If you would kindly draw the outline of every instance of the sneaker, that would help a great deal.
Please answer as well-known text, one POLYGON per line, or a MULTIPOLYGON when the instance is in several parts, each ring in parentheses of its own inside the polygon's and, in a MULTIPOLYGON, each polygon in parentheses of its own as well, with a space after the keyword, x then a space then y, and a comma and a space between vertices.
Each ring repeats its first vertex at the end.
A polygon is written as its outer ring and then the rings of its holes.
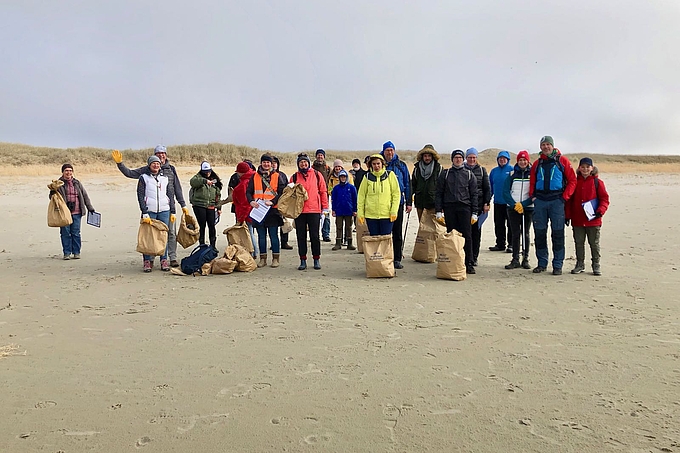
POLYGON ((331 242, 331 241, 330 237, 324 237, 323 240, 323 242, 331 242))
POLYGON ((170 270, 170 264, 168 260, 166 259, 162 259, 160 265, 161 263, 161 270, 166 272, 170 270))
POLYGON ((560 268, 554 268, 552 272, 552 275, 562 275, 562 269, 560 268))
POLYGON ((520 268, 520 263, 518 260, 514 260, 514 258, 509 264, 505 266, 505 269, 513 269, 520 268))
POLYGON ((143 272, 148 273, 152 271, 152 262, 149 260, 144 260, 143 267, 143 272))
POLYGON ((469 274, 476 274, 476 270, 475 270, 474 266, 467 266, 466 269, 466 273, 469 274))
POLYGON ((574 269, 571 270, 571 274, 578 274, 584 272, 585 268, 584 264, 579 262, 575 265, 574 269))
POLYGON ((394 268, 397 269, 403 269, 403 266, 400 261, 394 261, 394 268))
POLYGON ((503 246, 492 246, 494 247, 489 247, 489 250, 492 251, 504 251, 505 249, 505 247, 503 246))
POLYGON ((541 273, 546 271, 546 268, 539 265, 533 269, 533 273, 541 273))
POLYGON ((599 263, 598 265, 593 265, 593 275, 597 276, 601 276, 602 275, 599 263))
POLYGON ((73 259, 80 259, 80 254, 74 254, 73 257, 73 259))
POLYGON ((180 266, 180 263, 175 259, 170 261, 170 266, 175 268, 180 266))
POLYGON ((69 260, 71 259, 70 256, 71 255, 64 255, 63 258, 63 260, 69 260))

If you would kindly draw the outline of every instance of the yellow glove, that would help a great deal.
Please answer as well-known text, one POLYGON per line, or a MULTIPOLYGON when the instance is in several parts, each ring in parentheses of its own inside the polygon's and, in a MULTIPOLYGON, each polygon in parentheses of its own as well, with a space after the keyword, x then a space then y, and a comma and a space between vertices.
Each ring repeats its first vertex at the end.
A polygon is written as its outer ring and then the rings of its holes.
POLYGON ((397 219, 397 215, 390 215, 390 222, 392 222, 392 223, 396 221, 397 219))
POLYGON ((357 220, 359 224, 364 225, 365 223, 365 218, 363 217, 357 217, 357 220))
POLYGON ((144 214, 142 217, 142 222, 150 225, 152 224, 152 220, 148 214, 144 214))
POLYGON ((171 214, 170 217, 170 221, 171 223, 175 223, 176 218, 175 214, 171 214))
POLYGON ((113 150, 111 154, 113 159, 115 163, 119 164, 122 163, 123 158, 122 153, 118 150, 113 150))
POLYGON ((519 202, 517 202, 514 207, 514 209, 517 213, 522 214, 523 214, 524 209, 521 203, 519 202))
POLYGON ((183 207, 182 210, 183 214, 185 215, 189 215, 189 211, 187 207, 183 207))

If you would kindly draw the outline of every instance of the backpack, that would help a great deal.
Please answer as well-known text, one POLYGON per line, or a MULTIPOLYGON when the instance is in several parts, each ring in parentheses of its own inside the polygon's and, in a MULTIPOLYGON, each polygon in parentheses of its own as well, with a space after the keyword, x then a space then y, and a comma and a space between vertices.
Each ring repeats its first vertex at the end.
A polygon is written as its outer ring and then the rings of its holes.
POLYGON ((202 265, 211 261, 218 257, 218 251, 212 246, 205 244, 201 244, 195 248, 190 255, 181 260, 181 269, 184 274, 192 275, 196 272, 200 272, 202 265))

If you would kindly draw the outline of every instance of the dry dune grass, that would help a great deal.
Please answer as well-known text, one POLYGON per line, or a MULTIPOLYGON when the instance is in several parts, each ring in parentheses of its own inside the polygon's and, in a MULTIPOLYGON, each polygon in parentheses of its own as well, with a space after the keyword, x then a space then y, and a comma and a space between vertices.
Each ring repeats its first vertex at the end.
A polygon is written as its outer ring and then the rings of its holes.
MULTIPOLYGON (((81 148, 65 148, 35 147, 27 145, 10 143, 0 143, 0 158, 4 164, 0 167, 0 176, 16 176, 31 175, 44 176, 57 174, 62 163, 69 162, 76 166, 76 173, 104 173, 115 172, 109 149, 85 147, 81 148)), ((205 144, 168 146, 168 153, 174 165, 185 167, 194 167, 204 160, 210 161, 213 166, 230 168, 245 158, 258 162, 261 154, 269 151, 240 145, 210 143, 205 144)), ((603 172, 612 173, 646 172, 663 173, 680 173, 680 156, 606 155, 602 154, 598 155, 591 154, 596 166, 603 172)), ((126 164, 131 167, 142 166, 153 152, 152 148, 133 150, 121 150, 126 164)), ((328 162, 338 158, 349 164, 353 158, 362 158, 379 150, 342 151, 338 150, 326 150, 328 162)), ((478 161, 489 169, 496 165, 495 159, 500 148, 489 148, 480 153, 478 161)), ((297 153, 274 153, 281 161, 282 165, 289 167, 294 166, 297 153)), ((398 150, 399 157, 409 164, 413 164, 417 151, 409 150, 398 150)), ((566 154, 575 167, 578 161, 587 154, 566 154)), ((448 151, 440 152, 442 163, 448 167, 450 160, 448 151)), ((300 151, 306 153, 313 159, 314 149, 300 151)), ((510 152, 513 163, 516 154, 510 152)), ((533 153, 531 158, 536 158, 538 153, 533 153)))

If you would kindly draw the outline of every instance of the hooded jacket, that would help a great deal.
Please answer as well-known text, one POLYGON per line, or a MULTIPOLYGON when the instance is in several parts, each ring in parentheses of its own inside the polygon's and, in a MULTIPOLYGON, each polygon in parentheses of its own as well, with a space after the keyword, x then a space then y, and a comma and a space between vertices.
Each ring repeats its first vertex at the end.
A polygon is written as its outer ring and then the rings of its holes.
POLYGON ((439 162, 439 155, 434 148, 427 147, 419 151, 416 157, 416 163, 413 170, 411 178, 411 190, 413 194, 414 203, 417 209, 433 209, 435 205, 435 197, 436 183, 442 168, 439 162), (425 153, 432 154, 434 167, 432 173, 428 179, 424 178, 421 171, 422 157, 425 153))
MULTIPOLYGON (((338 184, 340 183, 339 178, 339 173, 337 176, 332 170, 331 173, 328 179, 327 190, 328 188, 328 194, 332 196, 332 192, 334 187, 338 184)), ((348 182, 353 185, 353 178, 349 173, 348 176, 348 182)), ((341 171, 345 171, 344 169, 341 171)))
POLYGON ((573 195, 566 204, 565 209, 565 218, 571 220, 572 226, 577 227, 593 227, 602 225, 602 217, 606 212, 610 204, 609 195, 603 181, 599 179, 597 168, 595 166, 590 175, 586 179, 580 174, 576 177, 576 187, 573 195), (592 220, 588 220, 582 204, 594 199, 598 199, 598 205, 595 211, 599 215, 592 220))
POLYGON ((383 168, 378 172, 369 171, 364 178, 360 187, 358 195, 357 210, 357 217, 371 219, 385 219, 391 216, 397 216, 401 200, 401 192, 398 180, 394 172, 388 171, 383 168))
POLYGON ((507 178, 504 187, 504 198, 506 203, 509 208, 513 208, 517 202, 521 203, 525 211, 533 211, 534 207, 530 195, 529 197, 530 182, 531 166, 530 164, 523 170, 516 164, 514 168, 514 172, 507 178))
POLYGON ((190 203, 195 206, 214 209, 220 198, 222 185, 221 181, 216 173, 212 172, 211 178, 218 181, 210 187, 207 183, 207 180, 201 171, 200 171, 190 179, 190 203))
POLYGON ((477 183, 476 178, 472 172, 463 166, 457 168, 453 167, 446 170, 442 171, 437 181, 435 201, 435 208, 436 212, 442 212, 445 206, 453 206, 457 204, 462 204, 470 206, 472 214, 478 212, 477 191, 477 183))
POLYGON ((246 222, 251 223, 252 221, 249 217, 252 208, 249 203, 246 195, 246 191, 250 180, 255 173, 252 169, 241 175, 240 180, 234 189, 232 196, 233 202, 233 206, 235 209, 236 218, 237 222, 246 222))
MULTIPOLYGON (((357 212, 357 191, 353 184, 347 181, 344 183, 340 182, 332 189, 331 200, 332 210, 336 216, 353 216, 353 214, 357 212)), ((338 176, 348 173, 343 170, 338 176)))
POLYGON ((504 150, 498 153, 497 158, 498 166, 492 169, 489 175, 489 181, 491 189, 491 194, 493 198, 494 204, 506 204, 503 195, 503 191, 506 178, 514 171, 513 165, 510 164, 510 154, 504 150), (501 157, 504 157, 509 161, 502 167, 498 161, 501 157))
POLYGON ((530 188, 530 196, 545 201, 549 201, 561 198, 566 203, 571 197, 574 192, 576 185, 576 175, 569 160, 561 154, 560 149, 554 148, 554 153, 551 157, 541 153, 538 158, 532 165, 530 188))
MULTIPOLYGON (((400 160, 395 151, 393 158, 388 163, 387 160, 385 169, 390 172, 394 173, 397 179, 401 193, 400 198, 400 204, 404 203, 408 206, 412 206, 412 200, 410 188, 410 176, 408 168, 404 162, 400 160)), ((380 153, 384 158, 384 151, 380 153)))
POLYGON ((307 192, 309 198, 304 202, 302 214, 312 213, 321 214, 322 211, 328 209, 328 196, 326 183, 323 174, 311 168, 305 173, 298 171, 291 176, 290 182, 301 184, 307 192))
POLYGON ((477 187, 478 209, 477 214, 481 215, 484 205, 489 205, 491 201, 491 188, 488 174, 486 169, 478 164, 471 167, 466 163, 464 163, 465 168, 468 168, 475 176, 477 180, 477 187))

